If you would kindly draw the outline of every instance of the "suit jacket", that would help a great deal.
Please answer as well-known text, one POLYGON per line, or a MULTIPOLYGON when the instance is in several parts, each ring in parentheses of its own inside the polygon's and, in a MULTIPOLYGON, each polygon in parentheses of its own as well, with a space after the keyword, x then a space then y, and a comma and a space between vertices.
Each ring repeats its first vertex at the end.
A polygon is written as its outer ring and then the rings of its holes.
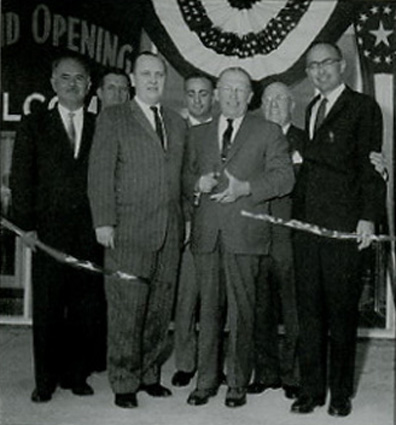
MULTIPOLYGON (((374 151, 380 151, 382 142, 382 118, 381 111, 377 103, 368 96, 354 91, 346 87, 311 140, 306 143, 303 152, 304 161, 299 174, 294 194, 295 201, 293 206, 296 218, 332 229, 343 231, 355 231, 358 220, 363 219, 375 222, 382 213, 385 195, 385 184, 369 160, 369 152, 374 151)), ((307 107, 306 120, 306 127, 308 131, 313 102, 307 107)))
MULTIPOLYGON (((294 172, 296 179, 301 166, 301 163, 293 163, 293 154, 297 151, 301 156, 305 143, 307 137, 305 131, 291 124, 286 134, 286 138, 288 143, 288 148, 290 156, 292 159, 294 172)), ((275 198, 270 201, 270 205, 269 212, 272 216, 286 220, 290 220, 292 216, 292 205, 293 193, 285 196, 275 198)), ((290 240, 291 230, 292 229, 278 225, 274 225, 271 227, 272 233, 272 238, 286 240, 284 239, 290 240)))
POLYGON ((85 111, 84 116, 81 144, 78 158, 74 160, 73 151, 59 112, 56 108, 28 116, 23 120, 17 135, 13 152, 11 178, 13 217, 15 223, 25 230, 37 230, 40 239, 59 249, 68 250, 72 243, 72 235, 76 230, 76 225, 80 224, 78 232, 83 232, 90 241, 94 240, 94 236, 87 192, 87 179, 88 159, 94 131, 95 121, 95 116, 85 111))
POLYGON ((192 237, 192 250, 196 252, 211 252, 215 247, 219 232, 228 251, 241 254, 267 254, 269 247, 269 226, 265 222, 241 216, 241 211, 246 210, 253 213, 267 213, 270 199, 290 193, 293 187, 294 179, 287 143, 279 126, 267 122, 262 118, 248 113, 244 118, 231 146, 226 162, 222 166, 218 138, 218 127, 219 117, 214 118, 212 122, 191 128, 188 149, 188 163, 186 182, 190 194, 200 176, 215 171, 220 173, 219 182, 213 193, 223 192, 228 185, 228 180, 224 173, 225 168, 238 180, 249 181, 252 193, 229 204, 220 204, 210 200, 210 194, 203 194, 193 216, 192 237))
POLYGON ((164 108, 163 117, 168 143, 166 153, 162 148, 160 139, 136 101, 130 102, 105 109, 98 118, 90 160, 88 189, 95 227, 110 225, 116 228, 116 243, 127 243, 129 247, 153 252, 159 250, 164 242, 170 213, 178 219, 181 239, 182 219, 180 200, 181 171, 186 135, 186 125, 177 113, 164 108))

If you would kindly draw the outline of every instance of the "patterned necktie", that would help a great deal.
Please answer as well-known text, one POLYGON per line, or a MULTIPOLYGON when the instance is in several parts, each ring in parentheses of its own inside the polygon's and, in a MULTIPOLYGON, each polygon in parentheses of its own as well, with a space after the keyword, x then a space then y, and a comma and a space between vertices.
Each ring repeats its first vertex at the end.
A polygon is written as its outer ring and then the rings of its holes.
POLYGON ((153 111, 155 123, 155 128, 158 135, 160 139, 163 149, 165 149, 166 148, 165 143, 165 138, 163 124, 158 109, 159 108, 155 106, 151 106, 150 109, 153 111))
POLYGON ((74 120, 75 113, 71 112, 69 112, 68 115, 67 131, 71 146, 74 152, 75 147, 76 143, 76 131, 75 127, 74 120))
POLYGON ((227 120, 228 124, 226 129, 223 134, 222 141, 221 159, 223 163, 226 161, 228 153, 230 149, 233 129, 233 119, 228 118, 227 120))
POLYGON ((317 111, 316 117, 314 125, 314 134, 315 134, 317 130, 321 125, 325 118, 326 109, 327 103, 328 102, 327 98, 323 98, 321 102, 317 111))

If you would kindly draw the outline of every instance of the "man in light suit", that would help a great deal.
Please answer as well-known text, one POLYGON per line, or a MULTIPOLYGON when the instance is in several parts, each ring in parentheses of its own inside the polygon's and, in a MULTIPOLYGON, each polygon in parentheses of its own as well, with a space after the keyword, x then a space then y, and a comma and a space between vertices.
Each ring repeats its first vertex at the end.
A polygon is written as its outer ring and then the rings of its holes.
MULTIPOLYGON (((94 132, 95 116, 84 109, 84 101, 91 83, 89 69, 79 56, 67 55, 53 61, 51 83, 59 101, 55 108, 25 118, 18 132, 13 154, 11 181, 13 204, 13 218, 16 224, 51 247, 81 259, 102 262, 102 248, 96 243, 87 193, 87 180, 88 158, 94 132)), ((33 256, 33 338, 36 387, 32 394, 32 401, 37 403, 49 401, 58 384, 63 388, 71 389, 74 394, 82 396, 93 394, 93 389, 85 382, 92 369, 92 344, 97 335, 97 324, 102 302, 100 277, 63 265, 42 252, 38 251, 33 256)))
POLYGON ((247 112, 252 95, 250 75, 241 68, 228 68, 222 72, 217 83, 216 96, 220 104, 221 114, 210 123, 192 128, 188 146, 186 177, 185 181, 190 193, 195 189, 197 205, 193 214, 192 239, 192 251, 194 256, 201 299, 200 316, 200 332, 198 344, 198 367, 197 388, 189 395, 188 404, 201 405, 207 403, 209 398, 216 394, 219 383, 219 349, 224 319, 224 292, 226 292, 230 335, 227 353, 227 391, 225 403, 229 407, 237 407, 246 404, 246 388, 250 378, 253 353, 253 329, 255 298, 255 281, 258 272, 260 257, 268 254, 270 242, 269 227, 266 223, 243 217, 240 211, 245 210, 255 213, 268 213, 268 200, 291 192, 294 181, 293 171, 285 140, 279 127, 247 112))
POLYGON ((130 102, 104 109, 98 119, 90 160, 88 186, 93 218, 98 242, 105 246, 105 263, 107 267, 135 275, 139 278, 135 281, 110 278, 105 280, 108 309, 108 371, 110 383, 115 395, 115 405, 125 408, 134 408, 138 404, 136 394, 140 389, 155 397, 171 396, 171 392, 160 384, 160 368, 166 357, 162 356, 171 317, 183 231, 182 215, 180 201, 181 172, 186 132, 185 123, 179 115, 160 104, 166 77, 165 63, 157 56, 149 52, 143 52, 137 57, 132 74, 132 82, 136 91, 136 97, 130 102))
MULTIPOLYGON (((195 276, 195 270, 191 253, 188 245, 184 251, 181 265, 175 313, 175 361, 177 370, 172 378, 172 385, 179 387, 187 386, 195 374, 196 369, 197 345, 196 325, 197 321, 197 309, 199 302, 199 292, 195 276)), ((184 91, 188 114, 186 118, 188 127, 191 127, 212 121, 212 108, 214 100, 214 83, 207 77, 201 74, 193 74, 186 78, 184 84, 184 91)), ((188 222, 189 227, 192 222, 188 222)))
MULTIPOLYGON (((256 295, 255 347, 254 381, 248 387, 248 393, 259 394, 269 388, 275 389, 282 387, 287 398, 296 398, 298 394, 298 374, 297 351, 298 327, 291 229, 276 225, 272 225, 271 229, 270 266, 264 268, 264 274, 257 280, 256 295), (283 343, 278 348, 278 311, 277 306, 279 306, 284 326, 284 334, 283 343)), ((305 139, 305 132, 292 124, 292 112, 295 104, 291 91, 284 83, 274 82, 266 87, 263 93, 261 110, 265 118, 280 125, 288 143, 289 154, 292 159, 294 171, 296 175, 302 162, 301 154, 305 139)), ((292 195, 280 196, 270 201, 270 215, 287 220, 291 220, 292 202, 292 195)))
POLYGON ((295 218, 316 225, 330 229, 358 234, 357 240, 337 240, 297 231, 295 235, 295 260, 297 301, 300 329, 299 357, 301 380, 301 396, 292 404, 292 411, 298 413, 309 413, 325 403, 327 388, 331 389, 328 413, 333 416, 348 416, 352 410, 351 399, 353 394, 355 353, 358 318, 358 304, 362 289, 362 281, 359 277, 359 252, 370 245, 375 223, 381 215, 384 203, 385 183, 370 162, 369 155, 371 151, 380 151, 382 142, 382 118, 380 108, 372 98, 352 90, 343 83, 343 74, 346 64, 341 51, 335 44, 320 43, 312 46, 306 55, 306 68, 309 79, 319 93, 309 105, 306 114, 306 131, 309 137, 302 154, 304 159, 294 191, 293 207, 295 218), (330 355, 327 371, 328 351, 330 355))

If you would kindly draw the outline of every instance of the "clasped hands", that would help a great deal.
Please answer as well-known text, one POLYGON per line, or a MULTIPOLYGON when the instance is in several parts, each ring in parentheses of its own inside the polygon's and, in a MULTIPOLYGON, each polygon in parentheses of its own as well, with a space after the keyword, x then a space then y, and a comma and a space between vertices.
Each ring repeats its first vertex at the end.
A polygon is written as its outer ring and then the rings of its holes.
MULTIPOLYGON (((220 203, 230 203, 234 202, 241 197, 250 195, 250 185, 248 181, 241 181, 236 178, 226 170, 224 172, 229 181, 228 186, 223 192, 211 195, 210 199, 220 203)), ((201 176, 198 182, 198 188, 200 193, 209 193, 217 186, 218 182, 218 173, 212 172, 205 175, 201 176)))

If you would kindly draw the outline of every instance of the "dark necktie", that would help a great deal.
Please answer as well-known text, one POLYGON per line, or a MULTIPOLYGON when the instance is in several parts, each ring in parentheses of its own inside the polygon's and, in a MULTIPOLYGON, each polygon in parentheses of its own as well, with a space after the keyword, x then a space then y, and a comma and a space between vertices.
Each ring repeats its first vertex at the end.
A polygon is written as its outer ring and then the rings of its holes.
POLYGON ((230 149, 233 129, 233 119, 228 118, 227 120, 228 124, 226 129, 223 134, 222 140, 221 159, 223 163, 226 161, 228 153, 230 149))
POLYGON ((75 127, 74 120, 75 113, 71 112, 68 113, 67 131, 70 143, 73 150, 74 153, 76 142, 76 131, 75 127))
POLYGON ((158 109, 159 108, 155 106, 151 106, 150 108, 153 112, 154 116, 156 133, 157 133, 160 139, 162 147, 165 149, 166 148, 165 143, 165 138, 163 124, 158 109))
POLYGON ((321 125, 324 120, 326 111, 327 102, 328 102, 327 98, 323 98, 321 102, 317 111, 314 127, 314 134, 315 134, 317 130, 321 125))

